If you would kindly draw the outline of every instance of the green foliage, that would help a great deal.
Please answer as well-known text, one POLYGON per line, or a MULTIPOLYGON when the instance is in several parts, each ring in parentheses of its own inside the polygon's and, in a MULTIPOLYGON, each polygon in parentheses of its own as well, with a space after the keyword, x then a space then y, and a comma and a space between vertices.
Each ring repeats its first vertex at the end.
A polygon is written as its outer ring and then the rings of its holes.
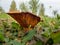
POLYGON ((9 38, 4 38, 5 42, 8 43, 9 43, 9 38))
POLYGON ((59 14, 57 14, 57 18, 59 21, 60 17, 59 14))
POLYGON ((24 4, 26 3, 21 3, 20 6, 21 11, 23 12, 27 12, 28 11, 28 7, 24 4))
POLYGON ((11 23, 12 29, 20 30, 18 29, 20 28, 19 24, 18 24, 14 22, 11 23))
POLYGON ((9 40, 9 38, 5 38, 5 42, 9 45, 22 45, 22 43, 15 40, 9 40))
POLYGON ((10 43, 10 44, 15 45, 21 45, 21 43, 16 41, 17 40, 12 40, 10 43))
POLYGON ((39 5, 39 0, 30 0, 29 3, 29 7, 33 14, 37 14, 39 5))
POLYGON ((5 12, 1 6, 0 8, 0 12, 3 13, 5 12))
POLYGON ((21 11, 23 11, 23 12, 31 11, 32 13, 36 15, 38 14, 38 15, 45 15, 44 13, 45 13, 45 8, 44 8, 44 4, 41 4, 41 6, 40 6, 39 0, 30 0, 29 2, 20 4, 20 9, 21 9, 21 11), (28 4, 28 5, 27 5, 28 4), (27 7, 28 6, 28 7, 27 7))
POLYGON ((4 36, 3 34, 4 34, 2 30, 0 30, 0 45, 3 45, 4 41, 5 43, 4 36))
POLYGON ((3 21, 3 23, 2 21, 4 29, 9 27, 8 23, 3 21))
POLYGON ((16 11, 17 10, 15 1, 13 0, 10 7, 10 11, 16 11))
POLYGON ((12 22, 11 25, 11 31, 15 37, 18 33, 18 31, 22 31, 23 29, 20 25, 14 22, 12 22))
POLYGON ((30 31, 29 31, 27 35, 22 38, 23 39, 22 42, 26 42, 32 39, 35 34, 36 34, 36 30, 35 29, 30 31))
POLYGON ((0 18, 4 19, 8 19, 10 16, 4 13, 0 13, 0 18))
POLYGON ((31 0, 27 3, 24 3, 20 4, 20 7, 21 11, 25 12, 29 11, 27 12, 31 11, 33 14, 37 14, 37 13, 39 9, 40 8, 38 8, 40 4, 39 1, 40 0, 31 0), (26 5, 27 4, 29 5, 26 5), (28 7, 27 8, 27 6, 28 6, 28 7))
POLYGON ((44 43, 40 40, 39 39, 36 43, 36 45, 44 45, 44 43))
POLYGON ((0 41, 4 41, 4 37, 2 33, 0 33, 0 41))
POLYGON ((45 9, 43 4, 42 3, 39 11, 39 15, 44 15, 45 9))
POLYGON ((51 37, 54 41, 54 43, 60 43, 60 32, 55 32, 57 33, 53 33, 52 32, 51 37))
MULTIPOLYGON (((36 34, 36 29, 32 29, 32 30, 30 30, 29 32, 28 31, 26 35, 24 35, 25 33, 23 33, 22 28, 18 23, 15 22, 11 22, 11 24, 9 25, 8 21, 6 20, 5 21, 2 21, 2 24, 3 26, 0 25, 0 39, 1 41, 4 41, 9 44, 8 45, 14 44, 13 45, 26 45, 26 42, 27 42, 33 39, 35 34, 36 34), (22 37, 18 37, 18 33, 20 31, 21 33, 23 33, 22 35, 23 35, 22 37), (19 42, 15 40, 16 37, 18 39, 18 38, 21 38, 21 42, 19 42), (5 34, 8 32, 10 33, 8 35, 10 35, 11 34, 11 36, 8 37, 6 37, 5 34), (13 31, 12 33, 11 31, 13 31), (7 29, 7 28, 9 28, 7 29), (4 32, 4 31, 6 31, 4 32), (7 30, 7 31, 6 30, 7 30), (16 36, 17 35, 17 36, 16 36)), ((54 41, 54 43, 60 43, 60 33, 59 30, 60 30, 60 18, 59 18, 60 16, 59 15, 57 17, 51 18, 47 16, 41 16, 42 19, 43 19, 43 22, 39 22, 39 26, 42 27, 42 31, 44 29, 42 36, 48 39, 48 38, 51 38, 52 39, 51 42, 53 42, 54 41), (54 31, 56 31, 55 33, 54 31)), ((7 14, 3 13, 0 14, 1 15, 0 18, 2 18, 5 19, 6 18, 6 19, 9 18, 9 16, 7 16, 7 14), (5 15, 3 16, 3 15, 5 15), (6 17, 5 17, 6 16, 6 17)), ((36 42, 36 45, 43 45, 43 42, 39 40, 39 41, 36 42)), ((50 39, 47 42, 50 43, 50 39)), ((20 33, 19 35, 21 35, 20 33)), ((51 45, 51 44, 50 44, 51 45)))

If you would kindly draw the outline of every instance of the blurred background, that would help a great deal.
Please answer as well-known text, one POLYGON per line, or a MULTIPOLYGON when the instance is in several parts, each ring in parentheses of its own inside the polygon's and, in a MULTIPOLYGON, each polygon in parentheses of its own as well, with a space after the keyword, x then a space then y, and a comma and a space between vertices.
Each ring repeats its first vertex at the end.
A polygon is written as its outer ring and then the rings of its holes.
POLYGON ((0 41, 1 43, 0 44, 3 45, 48 45, 46 44, 53 45, 60 45, 60 0, 0 0, 0 33, 1 31, 0 36, 0 41), (18 24, 19 23, 15 21, 17 20, 15 20, 10 16, 7 14, 5 13, 10 12, 14 12, 12 11, 19 12, 30 12, 36 15, 37 16, 39 16, 43 21, 44 22, 40 22, 36 25, 37 26, 33 28, 31 32, 30 30, 27 34, 26 36, 25 33, 23 31, 23 27, 22 26, 18 24), (33 44, 32 42, 33 40, 33 44), (36 31, 38 32, 35 32, 36 31))

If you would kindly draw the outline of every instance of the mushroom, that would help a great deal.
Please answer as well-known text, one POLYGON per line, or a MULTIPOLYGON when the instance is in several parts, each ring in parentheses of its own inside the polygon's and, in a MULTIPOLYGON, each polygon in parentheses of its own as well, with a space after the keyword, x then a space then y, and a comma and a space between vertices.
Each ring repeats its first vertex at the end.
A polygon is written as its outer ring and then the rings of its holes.
POLYGON ((28 27, 33 28, 36 27, 34 26, 38 24, 37 23, 41 21, 40 17, 37 16, 29 12, 17 12, 19 13, 15 12, 16 13, 12 12, 10 13, 6 13, 9 15, 17 21, 21 26, 27 30, 28 28, 28 27))

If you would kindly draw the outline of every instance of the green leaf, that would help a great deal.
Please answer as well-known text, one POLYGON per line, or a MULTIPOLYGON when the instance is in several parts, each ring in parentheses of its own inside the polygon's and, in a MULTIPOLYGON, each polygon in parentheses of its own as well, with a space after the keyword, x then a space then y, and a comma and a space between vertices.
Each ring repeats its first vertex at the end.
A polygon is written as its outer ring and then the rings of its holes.
POLYGON ((11 25, 12 25, 12 29, 18 29, 16 30, 20 29, 20 28, 19 24, 18 24, 14 22, 12 22, 11 25))
POLYGON ((22 42, 26 42, 32 39, 35 34, 36 34, 36 30, 30 30, 27 35, 22 38, 23 39, 22 42))
POLYGON ((54 41, 54 43, 60 43, 60 32, 55 32, 57 33, 53 33, 52 32, 51 37, 54 41))
POLYGON ((3 45, 1 42, 0 45, 3 45))
POLYGON ((0 33, 0 41, 4 41, 4 37, 2 33, 0 33))
POLYGON ((16 45, 25 45, 25 43, 19 42, 15 40, 12 40, 8 43, 11 45, 11 44, 16 45))
POLYGON ((4 38, 5 42, 8 43, 9 42, 9 38, 4 38))
POLYGON ((43 45, 44 43, 40 40, 36 42, 36 45, 43 45))
POLYGON ((17 40, 14 40, 10 42, 11 44, 16 45, 21 45, 21 43, 16 41, 17 40))

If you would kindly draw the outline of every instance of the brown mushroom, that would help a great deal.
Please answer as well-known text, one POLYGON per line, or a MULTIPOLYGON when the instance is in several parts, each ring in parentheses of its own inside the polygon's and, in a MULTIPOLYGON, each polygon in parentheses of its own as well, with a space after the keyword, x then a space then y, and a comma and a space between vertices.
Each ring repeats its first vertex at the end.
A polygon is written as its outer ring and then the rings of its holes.
POLYGON ((12 12, 13 13, 6 13, 8 14, 18 22, 22 27, 27 28, 30 26, 32 27, 30 28, 34 28, 35 25, 39 22, 40 22, 41 19, 39 19, 41 18, 31 13, 27 12, 20 12, 16 13, 12 12))

